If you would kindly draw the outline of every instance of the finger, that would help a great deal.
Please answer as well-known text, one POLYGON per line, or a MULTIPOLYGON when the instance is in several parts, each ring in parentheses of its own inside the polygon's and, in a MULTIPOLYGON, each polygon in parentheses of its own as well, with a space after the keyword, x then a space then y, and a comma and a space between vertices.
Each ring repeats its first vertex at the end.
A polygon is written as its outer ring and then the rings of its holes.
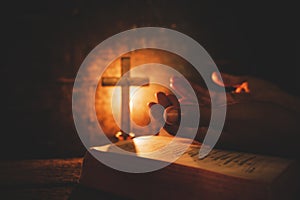
MULTIPOLYGON (((170 85, 173 90, 182 98, 187 99, 192 102, 197 101, 197 99, 195 99, 194 92, 194 90, 192 89, 193 85, 189 83, 182 78, 174 76, 170 78, 170 85), (189 87, 190 84, 192 87, 189 87)), ((199 92, 200 94, 200 91, 199 92)))
POLYGON ((170 87, 175 90, 177 94, 178 94, 182 97, 186 97, 187 95, 187 91, 185 90, 188 90, 184 87, 182 86, 186 84, 185 83, 183 79, 175 76, 174 76, 170 78, 170 87))
POLYGON ((167 95, 168 100, 171 104, 172 105, 175 107, 180 107, 178 100, 176 96, 172 94, 168 94, 170 95, 167 95))
POLYGON ((150 108, 157 103, 154 102, 151 102, 146 105, 150 108))
POLYGON ((163 116, 164 108, 162 108, 159 104, 152 102, 151 101, 148 105, 150 109, 150 113, 149 111, 151 117, 157 121, 161 121, 163 120, 163 116))
POLYGON ((156 93, 156 97, 159 104, 163 106, 165 108, 171 105, 171 104, 168 99, 165 93, 161 92, 157 92, 159 93, 156 93))
POLYGON ((236 76, 223 73, 212 72, 212 78, 213 82, 220 86, 225 87, 229 87, 231 86, 236 87, 240 85, 244 82, 245 82, 245 77, 241 76, 236 76))

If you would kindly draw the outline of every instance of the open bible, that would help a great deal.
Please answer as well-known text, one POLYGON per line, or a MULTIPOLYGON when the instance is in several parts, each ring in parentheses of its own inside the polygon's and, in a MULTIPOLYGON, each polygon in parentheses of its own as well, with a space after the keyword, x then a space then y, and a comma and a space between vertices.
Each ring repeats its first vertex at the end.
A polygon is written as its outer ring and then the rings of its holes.
MULTIPOLYGON (((205 158, 199 158, 198 154, 201 144, 197 143, 192 143, 178 159, 166 167, 156 171, 145 173, 128 173, 119 171, 111 168, 103 164, 91 155, 99 156, 121 154, 113 144, 91 148, 87 153, 84 159, 80 182, 83 185, 103 191, 112 193, 132 199, 241 199, 297 199, 296 195, 299 188, 299 181, 298 162, 283 158, 246 153, 213 149, 205 158)), ((169 150, 167 154, 147 157, 143 152, 148 151, 155 151, 167 145, 173 138, 164 136, 145 136, 134 138, 133 140, 117 142, 116 146, 130 152, 134 152, 134 156, 161 162, 168 162, 166 156, 170 156, 170 153, 176 152, 176 148, 180 148, 190 140, 181 138, 175 138, 173 148, 169 150)), ((122 156, 133 156, 125 154, 122 156)), ((132 163, 125 163, 129 165, 132 163)))

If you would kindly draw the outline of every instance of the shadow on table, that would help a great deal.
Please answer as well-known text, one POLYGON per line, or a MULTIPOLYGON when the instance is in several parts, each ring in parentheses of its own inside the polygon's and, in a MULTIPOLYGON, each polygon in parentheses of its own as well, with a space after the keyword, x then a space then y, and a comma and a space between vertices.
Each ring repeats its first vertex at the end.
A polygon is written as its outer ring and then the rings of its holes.
POLYGON ((98 199, 105 200, 112 200, 110 199, 119 200, 128 200, 128 198, 121 197, 110 193, 93 189, 85 187, 81 185, 78 185, 73 189, 71 194, 70 195, 68 200, 87 200, 85 199, 94 200, 100 200, 98 199))

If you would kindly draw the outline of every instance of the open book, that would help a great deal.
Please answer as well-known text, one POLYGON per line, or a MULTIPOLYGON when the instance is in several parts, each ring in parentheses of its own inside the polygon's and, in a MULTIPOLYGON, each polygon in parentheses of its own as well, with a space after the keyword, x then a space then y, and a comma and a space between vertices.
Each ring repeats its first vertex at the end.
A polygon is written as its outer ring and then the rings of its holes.
POLYGON ((144 152, 152 152, 160 149, 170 143, 173 137, 157 136, 144 136, 128 141, 123 141, 116 143, 116 146, 112 145, 107 145, 98 147, 94 147, 85 155, 80 182, 83 185, 129 198, 134 199, 244 199, 290 199, 295 198, 299 188, 299 175, 297 162, 287 159, 240 152, 227 151, 214 149, 205 157, 200 159, 198 155, 201 144, 192 143, 179 158, 173 163, 162 169, 156 171, 145 173, 128 173, 119 171, 111 168, 103 164, 93 157, 91 154, 99 156, 122 154, 122 156, 133 156, 120 152, 117 147, 121 148, 143 159, 153 160, 161 162, 169 162, 168 157, 187 144, 188 139, 179 138, 173 139, 174 145, 169 150, 159 154, 148 154, 144 152))

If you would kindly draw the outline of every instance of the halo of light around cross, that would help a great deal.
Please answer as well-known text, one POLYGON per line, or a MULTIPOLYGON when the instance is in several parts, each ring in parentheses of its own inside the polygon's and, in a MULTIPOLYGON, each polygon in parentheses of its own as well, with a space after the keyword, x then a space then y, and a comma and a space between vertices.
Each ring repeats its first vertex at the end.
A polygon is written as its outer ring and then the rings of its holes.
MULTIPOLYGON (((216 101, 210 91, 218 90, 220 94, 219 97, 223 95, 223 105, 226 105, 226 97, 224 88, 217 87, 211 80, 211 74, 214 72, 220 73, 212 59, 202 46, 191 38, 179 32, 168 29, 156 27, 146 27, 129 30, 115 35, 107 39, 94 48, 85 59, 78 71, 74 84, 72 99, 72 110, 76 129, 81 140, 88 150, 93 146, 111 143, 104 133, 101 127, 97 121, 95 106, 95 96, 97 85, 105 70, 113 60, 127 53, 135 50, 149 48, 158 49, 171 52, 180 56, 192 64, 197 71, 201 74, 209 90, 211 98, 211 105, 212 111, 210 124, 202 146, 199 153, 200 157, 203 157, 211 151, 220 136, 224 124, 226 112, 226 106, 216 109, 216 101), (114 51, 107 53, 109 49, 113 49, 114 51)), ((109 157, 92 155, 97 159, 104 164, 119 171, 134 173, 143 173, 158 170, 168 165, 182 155, 180 154, 175 158, 171 158, 170 163, 156 162, 150 163, 135 156, 125 157, 117 156, 113 159, 118 159, 123 160, 124 165, 115 162, 109 157), (134 167, 128 167, 127 162, 134 163, 134 167)), ((180 128, 185 125, 181 123, 176 136, 184 136, 184 131, 180 128)), ((199 108, 195 110, 200 118, 199 105, 195 106, 199 108)), ((195 138, 197 132, 188 134, 195 138)), ((166 151, 171 143, 162 149, 166 151)), ((192 88, 188 83, 186 88, 192 88)), ((129 151, 124 153, 131 154, 129 151)), ((184 148, 181 153, 184 153, 184 148)), ((124 151, 120 149, 117 151, 124 151)), ((185 147, 188 148, 189 144, 185 147)))

